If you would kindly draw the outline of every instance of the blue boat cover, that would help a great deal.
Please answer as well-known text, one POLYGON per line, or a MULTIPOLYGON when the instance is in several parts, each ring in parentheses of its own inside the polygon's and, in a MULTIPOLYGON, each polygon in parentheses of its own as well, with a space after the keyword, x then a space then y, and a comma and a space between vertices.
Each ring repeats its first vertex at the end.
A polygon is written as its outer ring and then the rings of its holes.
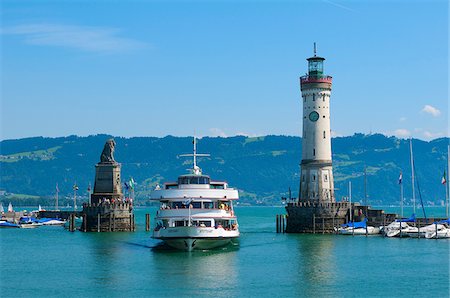
POLYGON ((18 225, 13 223, 7 222, 2 222, 4 223, 0 223, 0 227, 19 227, 18 225))
POLYGON ((36 221, 39 223, 43 223, 53 220, 61 220, 57 218, 42 218, 36 221))
POLYGON ((446 224, 450 225, 450 219, 445 219, 447 220, 442 220, 438 222, 433 223, 435 224, 446 224))
POLYGON ((414 222, 416 221, 416 217, 415 214, 412 214, 410 218, 404 219, 399 219, 395 221, 397 222, 414 222))
POLYGON ((366 217, 363 221, 359 222, 349 222, 345 224, 341 224, 341 227, 347 228, 345 227, 362 228, 366 228, 367 224, 367 220, 366 217))

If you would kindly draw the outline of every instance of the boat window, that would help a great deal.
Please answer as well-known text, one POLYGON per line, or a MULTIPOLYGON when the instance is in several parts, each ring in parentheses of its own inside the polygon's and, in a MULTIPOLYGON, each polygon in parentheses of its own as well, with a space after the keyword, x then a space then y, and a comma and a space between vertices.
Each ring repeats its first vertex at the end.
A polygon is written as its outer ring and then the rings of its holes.
POLYGON ((167 228, 168 226, 169 228, 169 221, 167 219, 163 219, 162 221, 162 225, 167 228))
POLYGON ((185 221, 175 221, 175 227, 181 227, 185 225, 185 221))
POLYGON ((204 226, 203 225, 206 227, 211 227, 212 225, 211 221, 199 221, 200 226, 204 226))
POLYGON ((211 183, 210 188, 215 189, 224 189, 224 185, 222 184, 212 184, 211 183))
POLYGON ((192 202, 192 204, 191 202, 192 208, 199 209, 201 208, 201 202, 192 202))
POLYGON ((183 208, 183 206, 184 206, 182 202, 172 202, 172 208, 174 209, 183 208))
POLYGON ((213 202, 203 202, 203 208, 206 209, 213 209, 214 207, 214 206, 213 202))
POLYGON ((200 177, 199 181, 200 183, 198 184, 209 184, 210 182, 210 181, 209 177, 200 177))
POLYGON ((193 184, 199 184, 199 177, 190 177, 190 182, 188 183, 193 184))

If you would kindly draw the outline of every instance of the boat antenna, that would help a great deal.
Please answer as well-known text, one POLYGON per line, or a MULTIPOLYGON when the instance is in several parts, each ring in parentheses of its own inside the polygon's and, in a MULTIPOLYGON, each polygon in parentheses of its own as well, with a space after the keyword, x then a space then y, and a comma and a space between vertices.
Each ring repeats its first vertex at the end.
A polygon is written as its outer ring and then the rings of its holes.
POLYGON ((201 175, 202 173, 200 167, 197 166, 197 157, 208 157, 211 155, 209 154, 201 154, 197 153, 196 145, 197 141, 195 135, 193 138, 193 154, 183 154, 178 156, 183 157, 188 157, 192 156, 193 158, 193 166, 192 173, 196 175, 201 175))

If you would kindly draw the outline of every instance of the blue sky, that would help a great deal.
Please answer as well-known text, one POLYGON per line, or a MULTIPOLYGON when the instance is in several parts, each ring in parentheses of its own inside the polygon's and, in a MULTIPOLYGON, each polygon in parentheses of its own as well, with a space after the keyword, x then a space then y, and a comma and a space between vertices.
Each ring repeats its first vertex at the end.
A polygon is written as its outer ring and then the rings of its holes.
POLYGON ((312 42, 317 42, 318 54, 325 57, 325 72, 334 78, 331 102, 331 122, 333 134, 337 136, 376 132, 403 137, 411 136, 428 140, 448 135, 448 44, 448 21, 449 9, 447 1, 350 1, 331 0, 317 1, 40 1, 22 1, 2 0, 1 5, 1 139, 41 136, 87 135, 101 133, 123 136, 207 135, 215 136, 283 134, 301 136, 301 104, 298 77, 306 72, 306 59, 312 55, 312 42))

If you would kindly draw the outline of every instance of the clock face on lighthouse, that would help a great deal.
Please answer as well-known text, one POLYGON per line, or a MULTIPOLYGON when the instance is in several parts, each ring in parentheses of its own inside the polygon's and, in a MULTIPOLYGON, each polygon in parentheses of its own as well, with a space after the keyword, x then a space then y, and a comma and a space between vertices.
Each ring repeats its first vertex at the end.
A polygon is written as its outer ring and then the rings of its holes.
POLYGON ((315 111, 311 112, 309 115, 309 119, 314 122, 318 120, 319 118, 319 114, 315 111))

